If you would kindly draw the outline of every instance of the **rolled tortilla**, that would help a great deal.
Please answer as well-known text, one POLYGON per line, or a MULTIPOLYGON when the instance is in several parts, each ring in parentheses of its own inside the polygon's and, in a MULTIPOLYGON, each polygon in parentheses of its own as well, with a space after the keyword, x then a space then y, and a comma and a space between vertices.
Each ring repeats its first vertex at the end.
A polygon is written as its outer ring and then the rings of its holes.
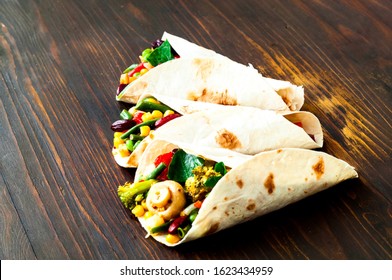
MULTIPOLYGON (((136 178, 143 174, 147 174, 153 167, 153 160, 159 155, 170 151, 176 148, 182 148, 188 152, 217 162, 222 161, 228 166, 232 168, 224 177, 220 179, 204 201, 197 217, 185 237, 175 244, 167 243, 165 234, 153 235, 154 239, 168 246, 175 246, 205 236, 250 220, 281 208, 351 178, 359 177, 354 168, 345 162, 323 152, 292 148, 279 149, 260 153, 252 157, 221 149, 206 148, 173 143, 161 140, 154 140, 148 147, 141 160, 140 165, 136 171, 136 178)), ((144 218, 139 218, 140 223, 149 232, 144 218)))
POLYGON ((290 110, 295 111, 300 110, 304 102, 304 92, 302 87, 293 85, 289 82, 265 78, 252 66, 246 66, 214 52, 196 45, 176 36, 164 32, 163 39, 168 38, 170 44, 174 43, 174 49, 180 54, 180 58, 169 61, 155 67, 128 85, 120 94, 116 96, 116 100, 135 104, 142 94, 153 94, 166 95, 183 99, 229 105, 253 106, 262 109, 285 111, 290 110))
MULTIPOLYGON (((300 110, 304 102, 304 90, 302 86, 298 86, 286 81, 270 78, 262 77, 267 84, 274 89, 274 90, 286 103, 290 109, 290 110, 295 111, 300 110)), ((164 32, 162 39, 164 40, 168 40, 172 46, 182 58, 214 57, 221 57, 219 58, 230 60, 230 59, 209 49, 207 49, 198 45, 188 41, 180 37, 164 32)), ((249 63, 248 67, 253 68, 253 66, 249 63)))
POLYGON ((263 151, 287 147, 312 149, 321 148, 323 144, 323 134, 320 122, 312 113, 303 111, 295 112, 286 112, 282 114, 267 110, 261 110, 253 107, 233 106, 225 106, 206 103, 187 101, 159 96, 155 98, 184 115, 171 121, 154 131, 140 143, 136 149, 128 157, 123 157, 113 148, 112 153, 117 163, 123 167, 137 167, 140 158, 150 142, 154 139, 173 140, 194 145, 199 145, 214 148, 223 148, 246 154, 253 155, 263 151))

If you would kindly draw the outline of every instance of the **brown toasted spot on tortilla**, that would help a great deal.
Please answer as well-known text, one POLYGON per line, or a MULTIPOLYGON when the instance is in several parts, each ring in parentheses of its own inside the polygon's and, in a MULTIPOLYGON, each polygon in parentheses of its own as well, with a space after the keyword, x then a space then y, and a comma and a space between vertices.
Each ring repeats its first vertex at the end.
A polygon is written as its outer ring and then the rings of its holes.
POLYGON ((224 200, 227 201, 228 199, 228 197, 224 197, 224 200))
POLYGON ((304 189, 304 194, 307 194, 309 192, 305 190, 304 189))
POLYGON ((212 224, 208 231, 207 230, 206 235, 209 235, 215 233, 219 228, 219 222, 215 222, 217 223, 212 224))
POLYGON ((320 155, 319 160, 316 164, 312 166, 312 168, 314 171, 316 175, 317 180, 319 180, 323 175, 325 171, 325 164, 323 159, 320 155))
POLYGON ((211 91, 206 88, 204 88, 199 96, 195 94, 193 95, 193 99, 191 100, 218 104, 227 105, 237 105, 237 99, 229 95, 227 89, 226 89, 222 92, 215 91, 211 91))
POLYGON ((256 207, 255 201, 251 199, 249 199, 249 203, 247 207, 245 208, 250 211, 251 211, 255 209, 256 207))
POLYGON ((305 182, 309 181, 308 180, 307 176, 306 178, 305 176, 305 182))
POLYGON ((277 152, 277 153, 281 153, 282 151, 282 149, 278 149, 277 152))
POLYGON ((227 211, 225 211, 225 215, 228 216, 229 216, 229 212, 227 211))
POLYGON ((273 173, 270 173, 266 179, 265 178, 264 185, 267 190, 269 194, 272 194, 275 188, 274 181, 274 177, 273 173))
POLYGON ((289 192, 293 190, 289 187, 288 190, 289 192))
POLYGON ((209 59, 205 59, 195 58, 192 63, 196 65, 197 73, 196 72, 197 78, 203 79, 204 83, 211 74, 213 70, 214 64, 213 66, 213 61, 209 59))
POLYGON ((214 205, 213 210, 216 210, 217 208, 217 206, 215 206, 214 205))
POLYGON ((241 147, 241 143, 235 134, 234 134, 226 129, 222 129, 218 131, 216 136, 215 139, 216 143, 220 145, 222 147, 228 149, 234 149, 239 148, 241 147))
POLYGON ((237 185, 241 190, 244 184, 242 180, 240 179, 239 178, 236 182, 237 185))

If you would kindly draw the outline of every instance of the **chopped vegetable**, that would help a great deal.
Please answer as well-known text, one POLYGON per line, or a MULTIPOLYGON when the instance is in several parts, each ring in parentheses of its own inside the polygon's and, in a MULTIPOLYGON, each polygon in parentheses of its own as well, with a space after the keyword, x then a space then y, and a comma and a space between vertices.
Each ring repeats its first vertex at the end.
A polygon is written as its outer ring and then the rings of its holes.
POLYGON ((152 179, 144 181, 135 183, 132 184, 128 182, 123 185, 118 187, 118 195, 121 201, 124 205, 127 208, 132 209, 137 204, 135 200, 138 194, 145 194, 151 187, 153 184, 157 182, 156 180, 152 179))
POLYGON ((211 189, 222 176, 222 175, 214 170, 212 166, 208 166, 202 165, 204 166, 197 166, 192 170, 193 176, 189 176, 185 183, 185 191, 192 201, 203 200, 207 193, 211 192, 211 189), (215 183, 214 185, 206 185, 210 183, 215 183), (215 177, 217 179, 211 179, 215 177))
POLYGON ((167 231, 172 234, 176 233, 178 228, 186 221, 188 217, 186 216, 178 216, 178 217, 174 219, 172 223, 170 225, 167 231))
POLYGON ((120 119, 125 120, 131 120, 133 116, 131 114, 128 110, 124 109, 123 109, 120 114, 120 119))
POLYGON ((161 118, 162 119, 157 120, 156 124, 155 122, 155 127, 157 128, 176 118, 181 116, 180 114, 174 113, 161 118))
POLYGON ((168 41, 166 39, 160 46, 153 50, 147 58, 147 60, 151 65, 156 66, 160 64, 168 61, 174 59, 174 55, 172 53, 172 49, 168 41))
POLYGON ((124 133, 122 134, 120 138, 122 139, 126 139, 127 138, 132 134, 134 134, 140 127, 153 125, 156 121, 158 119, 153 119, 148 121, 140 123, 134 126, 124 133))
POLYGON ((136 109, 148 112, 153 112, 151 111, 157 110, 161 111, 163 113, 168 110, 171 110, 171 108, 163 104, 156 100, 151 100, 152 98, 150 97, 148 97, 144 99, 138 102, 138 103, 135 107, 136 109))
POLYGON ((192 171, 198 166, 202 166, 204 163, 204 159, 191 154, 187 154, 184 150, 180 149, 174 154, 171 162, 169 166, 168 174, 168 178, 175 181, 180 183, 184 183, 189 177, 192 177, 192 171))
POLYGON ((165 163, 161 162, 150 174, 146 176, 146 180, 152 179, 156 179, 162 172, 165 169, 167 165, 165 163))

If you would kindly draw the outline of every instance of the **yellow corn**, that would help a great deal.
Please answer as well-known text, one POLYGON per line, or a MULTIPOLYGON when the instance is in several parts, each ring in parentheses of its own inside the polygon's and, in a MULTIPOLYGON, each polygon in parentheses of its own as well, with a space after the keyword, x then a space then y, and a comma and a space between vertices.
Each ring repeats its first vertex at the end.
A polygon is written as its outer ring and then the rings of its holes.
POLYGON ((129 78, 127 74, 121 74, 120 79, 120 84, 128 84, 129 82, 129 78))
POLYGON ((143 219, 147 219, 154 215, 153 212, 149 211, 145 211, 145 213, 143 217, 145 218, 143 219))
POLYGON ((152 114, 149 112, 147 112, 142 115, 142 120, 143 122, 153 119, 152 114))
POLYGON ((154 110, 151 114, 153 119, 157 118, 161 118, 163 117, 163 113, 162 112, 158 110, 154 110))
POLYGON ((121 157, 126 157, 130 155, 130 151, 128 149, 125 144, 121 144, 118 146, 118 150, 121 157))
POLYGON ((163 117, 165 117, 169 115, 174 114, 174 111, 172 110, 166 110, 163 115, 163 117))
POLYGON ((140 136, 141 136, 145 137, 149 135, 150 131, 151 130, 149 126, 141 126, 140 129, 140 136))
POLYGON ((122 132, 114 132, 114 138, 118 138, 122 136, 121 135, 124 133, 122 132))
POLYGON ((117 149, 120 145, 125 143, 124 140, 118 137, 114 137, 113 142, 114 149, 115 148, 117 149))
POLYGON ((140 71, 140 75, 142 75, 146 73, 147 71, 148 73, 148 69, 144 68, 141 70, 140 71))
POLYGON ((146 203, 146 199, 143 199, 141 203, 141 206, 146 210, 148 210, 146 203))
POLYGON ((144 215, 145 211, 143 207, 144 206, 138 205, 136 205, 132 210, 131 212, 137 217, 142 217, 144 215))
POLYGON ((166 237, 166 241, 169 243, 174 244, 180 241, 180 237, 178 235, 172 234, 168 234, 166 237))
POLYGON ((137 79, 137 77, 133 76, 128 78, 128 83, 130 83, 137 79))
POLYGON ((155 215, 153 215, 147 219, 145 224, 147 229, 149 230, 153 228, 154 227, 159 226, 165 223, 165 221, 161 216, 157 215, 153 214, 155 215))

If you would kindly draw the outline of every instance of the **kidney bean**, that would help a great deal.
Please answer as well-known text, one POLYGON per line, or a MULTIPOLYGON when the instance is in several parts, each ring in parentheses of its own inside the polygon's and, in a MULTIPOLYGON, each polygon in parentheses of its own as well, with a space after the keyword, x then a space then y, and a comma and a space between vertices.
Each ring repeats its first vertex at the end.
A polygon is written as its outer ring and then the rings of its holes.
POLYGON ((124 131, 129 129, 135 125, 136 123, 134 121, 130 120, 118 120, 113 123, 112 122, 111 128, 113 131, 118 132, 124 131))
POLYGON ((164 117, 160 119, 155 122, 155 127, 157 128, 176 118, 181 116, 180 114, 176 113, 172 114, 171 114, 164 117))
POLYGON ((168 229, 168 233, 172 234, 176 233, 178 228, 187 220, 187 216, 180 216, 175 219, 174 220, 170 225, 168 229))

